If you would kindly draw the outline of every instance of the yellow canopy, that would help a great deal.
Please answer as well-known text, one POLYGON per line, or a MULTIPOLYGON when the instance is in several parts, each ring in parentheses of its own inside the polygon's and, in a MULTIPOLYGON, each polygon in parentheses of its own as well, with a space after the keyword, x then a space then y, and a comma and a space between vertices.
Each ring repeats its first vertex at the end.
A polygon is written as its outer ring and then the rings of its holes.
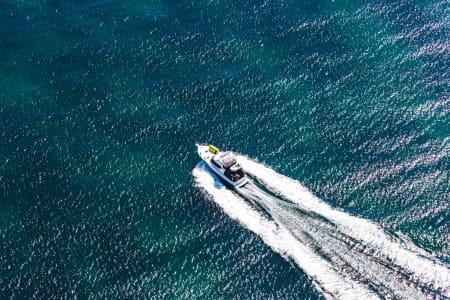
POLYGON ((214 154, 215 154, 219 153, 219 149, 216 147, 212 145, 209 145, 209 151, 213 153, 214 154))

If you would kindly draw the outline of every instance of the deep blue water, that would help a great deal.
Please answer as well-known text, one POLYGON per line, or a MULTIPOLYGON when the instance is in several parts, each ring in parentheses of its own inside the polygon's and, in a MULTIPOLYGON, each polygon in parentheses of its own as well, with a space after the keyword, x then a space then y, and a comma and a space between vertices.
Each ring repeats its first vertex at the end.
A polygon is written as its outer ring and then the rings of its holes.
POLYGON ((322 297, 305 272, 270 249, 262 240, 230 218, 194 185, 192 172, 198 161, 194 142, 206 142, 250 156, 299 181, 331 206, 373 221, 393 232, 399 231, 445 264, 450 264, 450 17, 449 1, 161 1, 38 1, 2 0, 0 8, 0 298, 59 298, 248 299, 314 299, 322 297))

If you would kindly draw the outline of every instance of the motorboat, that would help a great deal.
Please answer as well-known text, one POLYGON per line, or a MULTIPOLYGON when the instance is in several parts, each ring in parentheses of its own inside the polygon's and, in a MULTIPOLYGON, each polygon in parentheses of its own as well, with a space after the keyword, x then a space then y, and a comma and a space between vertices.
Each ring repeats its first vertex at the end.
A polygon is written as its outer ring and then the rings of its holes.
POLYGON ((248 180, 243 170, 242 166, 238 163, 236 158, 233 153, 229 151, 221 152, 216 146, 210 145, 196 144, 198 153, 202 160, 208 165, 210 169, 228 184, 233 188, 237 188, 241 187, 246 184, 248 180))

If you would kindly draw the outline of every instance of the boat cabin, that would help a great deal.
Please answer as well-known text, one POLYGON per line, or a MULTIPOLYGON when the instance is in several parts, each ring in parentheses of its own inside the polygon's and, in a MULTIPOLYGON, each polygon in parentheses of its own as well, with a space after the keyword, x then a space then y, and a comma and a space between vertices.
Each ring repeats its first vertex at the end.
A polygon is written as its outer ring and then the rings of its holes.
POLYGON ((234 155, 230 152, 222 152, 216 155, 215 155, 212 161, 216 166, 222 170, 223 170, 225 176, 232 180, 234 182, 236 182, 244 178, 245 174, 240 164, 238 164, 234 155))

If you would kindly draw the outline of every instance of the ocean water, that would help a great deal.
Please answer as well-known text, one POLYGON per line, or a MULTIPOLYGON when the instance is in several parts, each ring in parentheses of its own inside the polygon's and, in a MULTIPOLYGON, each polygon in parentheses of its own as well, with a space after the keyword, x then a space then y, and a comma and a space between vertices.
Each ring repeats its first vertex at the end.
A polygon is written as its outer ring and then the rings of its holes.
POLYGON ((202 1, 102 1, 2 0, 0 10, 0 298, 86 299, 115 298, 186 299, 303 299, 365 297, 384 298, 450 298, 450 238, 450 5, 448 1, 202 1), (196 153, 195 142, 208 142, 239 154, 255 185, 241 194, 225 189, 201 163, 196 153))

